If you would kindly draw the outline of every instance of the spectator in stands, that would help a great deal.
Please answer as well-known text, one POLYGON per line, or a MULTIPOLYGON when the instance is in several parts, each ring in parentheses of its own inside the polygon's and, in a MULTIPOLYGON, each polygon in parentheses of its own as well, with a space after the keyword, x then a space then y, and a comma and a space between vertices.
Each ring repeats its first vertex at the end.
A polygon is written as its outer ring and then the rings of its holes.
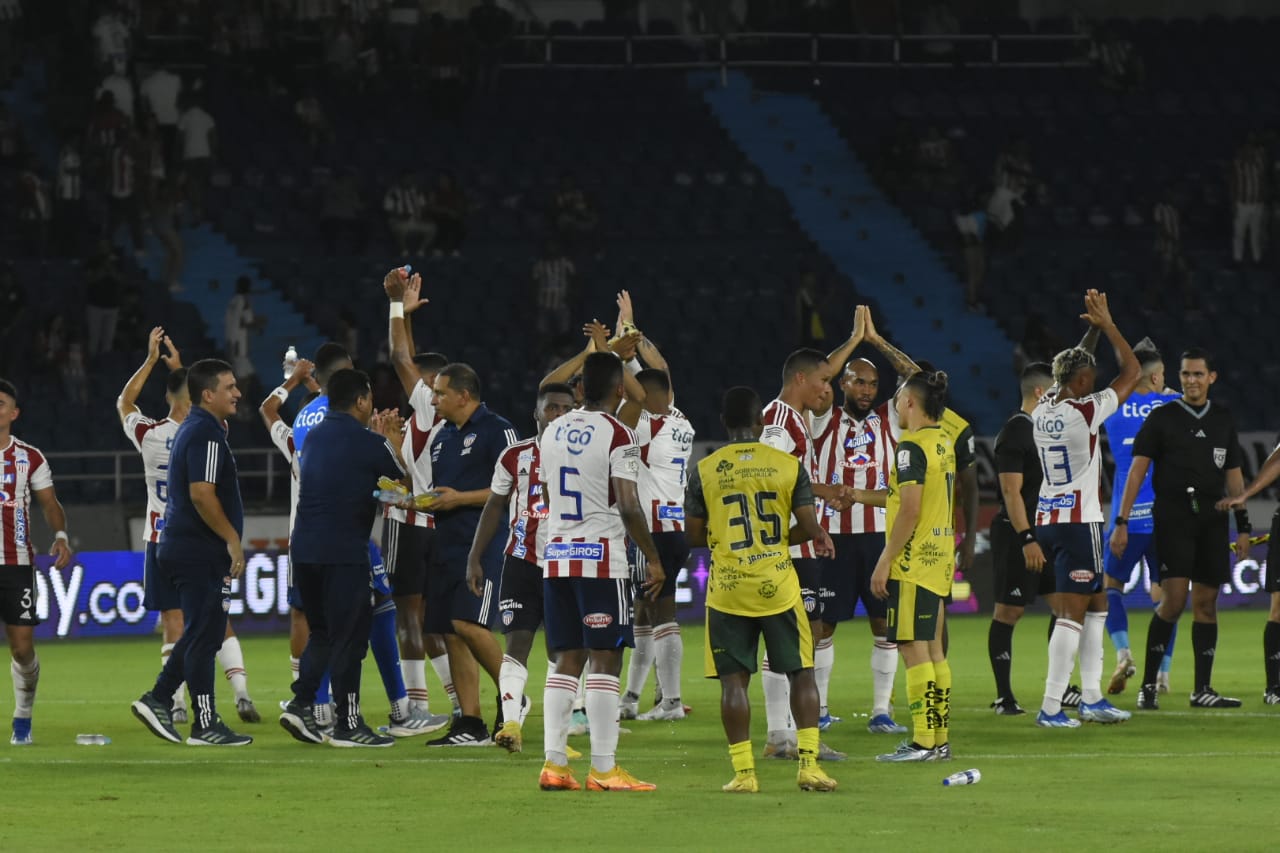
POLYGON ((106 186, 111 152, 121 143, 130 129, 130 121, 116 106, 114 93, 105 89, 97 95, 86 132, 85 163, 87 179, 95 186, 106 186))
POLYGON ((1238 150, 1231 166, 1230 195, 1234 211, 1232 254, 1234 262, 1238 265, 1244 262, 1247 236, 1255 263, 1261 263, 1264 247, 1265 222, 1269 192, 1267 181, 1268 174, 1266 153, 1257 134, 1250 133, 1238 150))
POLYGON ((101 241, 86 266, 87 290, 85 299, 87 330, 87 354, 89 358, 113 350, 122 295, 122 279, 117 267, 114 251, 109 241, 101 241))
POLYGON ((204 195, 217 149, 216 121, 204 108, 201 99, 193 98, 179 120, 178 125, 179 142, 181 151, 183 180, 189 205, 189 215, 193 224, 202 220, 204 212, 204 195))
POLYGON ((571 174, 566 173, 561 176, 558 188, 552 202, 553 220, 560 239, 563 245, 574 246, 585 236, 592 234, 598 225, 598 218, 586 195, 571 174))
POLYGON ((159 67, 143 80, 139 89, 140 98, 145 107, 145 111, 154 117, 163 145, 162 149, 167 167, 171 168, 175 165, 177 156, 176 143, 179 118, 179 101, 182 91, 182 79, 167 68, 159 67))
POLYGON ((426 198, 418 187, 416 177, 408 172, 403 172, 398 183, 386 192, 383 202, 383 209, 387 216, 388 227, 396 240, 401 255, 406 257, 410 254, 408 242, 411 237, 416 237, 419 241, 416 255, 425 255, 427 246, 434 235, 434 229, 425 218, 426 198))
POLYGON ((1028 364, 1039 362, 1051 362, 1054 356, 1065 348, 1062 341, 1052 332, 1042 314, 1034 311, 1028 315, 1021 340, 1014 348, 1014 371, 1019 376, 1028 364))
POLYGON ((60 366, 60 376, 63 392, 69 400, 78 403, 82 406, 87 405, 87 377, 85 365, 83 347, 80 341, 74 340, 68 345, 60 366))
POLYGON ((1137 53, 1132 43, 1106 27, 1097 27, 1091 39, 1089 58, 1098 69, 1101 81, 1108 88, 1123 91, 1135 91, 1145 84, 1145 66, 1142 59, 1137 53))
POLYGON ((136 133, 129 133, 112 152, 109 167, 109 184, 107 196, 107 221, 105 236, 108 240, 114 240, 115 233, 122 224, 128 227, 136 256, 141 257, 144 253, 142 218, 144 204, 143 195, 139 188, 139 167, 142 162, 142 140, 136 133))
POLYGON ((122 13, 116 3, 104 3, 100 15, 93 25, 92 32, 95 41, 97 60, 104 71, 113 71, 123 74, 127 70, 132 41, 131 33, 122 13))
POLYGON ((819 306, 821 300, 815 275, 810 271, 806 271, 801 275, 796 292, 795 309, 798 328, 798 347, 823 347, 825 342, 825 332, 819 306))
POLYGON ((135 117, 135 99, 133 81, 125 74, 114 70, 103 79, 95 93, 95 98, 103 92, 110 91, 113 95, 116 107, 132 122, 135 117))
POLYGON ((349 236, 352 253, 363 254, 367 245, 368 231, 364 216, 365 206, 355 173, 344 169, 326 186, 321 209, 320 230, 327 253, 336 254, 344 234, 349 236))
POLYGON ((919 141, 917 147, 917 164, 924 170, 931 173, 943 173, 949 170, 952 166, 954 158, 951 142, 935 125, 929 127, 924 135, 919 141))
POLYGON ((346 352, 355 355, 359 353, 359 334, 358 321, 352 312, 348 308, 344 308, 339 312, 338 323, 338 331, 333 340, 342 346, 346 352))
POLYGON ((390 58, 393 64, 403 67, 412 63, 415 51, 414 44, 421 22, 421 11, 417 0, 392 0, 387 11, 387 32, 390 42, 390 58))
POLYGON ((16 118, 12 117, 5 102, 0 101, 0 165, 6 165, 18 163, 25 149, 21 126, 16 118))
POLYGON ((982 289, 985 282, 986 264, 986 239, 988 220, 987 212, 979 204, 974 210, 954 213, 953 219, 961 240, 966 268, 966 308, 971 311, 980 311, 982 289))
POLYGON ((309 89, 298 100, 295 105, 294 111, 309 145, 313 150, 318 148, 322 145, 332 144, 334 136, 332 128, 324 108, 314 90, 309 89))
POLYGON ((36 363, 38 368, 51 373, 59 372, 67 350, 67 334, 65 317, 60 312, 48 318, 43 329, 35 336, 36 363))
POLYGON ((428 212, 436 227, 436 233, 433 254, 438 257, 446 253, 455 258, 460 256, 460 249, 466 235, 464 221, 468 208, 468 200, 466 194, 458 184, 454 175, 448 172, 443 172, 438 175, 436 184, 428 198, 428 212))
POLYGON ((149 114, 144 117, 139 137, 138 153, 140 182, 144 201, 149 205, 152 199, 155 187, 168 177, 168 161, 165 142, 155 117, 149 114))
POLYGON ((85 229, 85 216, 83 204, 82 167, 78 140, 72 137, 65 141, 59 153, 54 196, 55 251, 64 256, 80 256, 82 248, 81 237, 85 229))
POLYGON ((251 281, 249 277, 242 275, 237 280, 234 294, 229 301, 224 317, 224 330, 227 359, 239 381, 243 382, 255 372, 250 357, 249 338, 250 332, 255 326, 256 321, 251 302, 251 281))
POLYGON ((39 258, 45 257, 47 248, 49 227, 53 214, 52 199, 48 183, 40 173, 38 159, 32 155, 18 177, 18 215, 21 238, 26 253, 39 258))
POLYGON ((424 46, 424 51, 428 80, 428 97, 434 117, 455 120, 461 115, 465 96, 463 80, 463 70, 467 59, 462 40, 462 35, 451 27, 449 22, 440 14, 433 14, 428 23, 424 46))
POLYGON ((1027 194, 1033 179, 1026 140, 1020 137, 1014 137, 998 157, 994 169, 994 187, 987 206, 988 221, 1003 233, 1009 231, 1015 220, 1018 207, 1025 207, 1027 194))
POLYGON ((152 232, 165 250, 165 280, 171 293, 177 293, 183 290, 180 279, 184 261, 184 245, 178 228, 177 215, 177 191, 173 182, 162 179, 152 185, 150 201, 150 219, 152 232))
POLYGON ((547 241, 542 256, 533 264, 532 275, 534 286, 536 314, 535 328, 543 343, 556 342, 570 330, 570 313, 571 291, 576 270, 574 263, 564 253, 557 241, 547 241))
POLYGON ((1190 268, 1183 250, 1181 216, 1173 188, 1167 188, 1159 202, 1155 205, 1152 217, 1155 228, 1154 252, 1156 257, 1158 276, 1154 281, 1156 287, 1147 289, 1147 307, 1154 309, 1168 302, 1164 297, 1170 284, 1174 286, 1183 294, 1185 304, 1190 308, 1193 304, 1193 296, 1191 288, 1190 268))
POLYGON ((354 81, 358 74, 358 58, 361 48, 361 38, 359 28, 353 20, 350 7, 344 6, 339 9, 334 22, 327 30, 325 38, 325 62, 332 79, 344 87, 354 81))
POLYGON ((501 68, 504 48, 514 33, 514 20, 508 11, 498 6, 495 0, 483 0, 481 4, 472 9, 469 16, 469 25, 476 51, 475 63, 476 67, 475 84, 477 91, 483 94, 492 94, 496 89, 501 68))

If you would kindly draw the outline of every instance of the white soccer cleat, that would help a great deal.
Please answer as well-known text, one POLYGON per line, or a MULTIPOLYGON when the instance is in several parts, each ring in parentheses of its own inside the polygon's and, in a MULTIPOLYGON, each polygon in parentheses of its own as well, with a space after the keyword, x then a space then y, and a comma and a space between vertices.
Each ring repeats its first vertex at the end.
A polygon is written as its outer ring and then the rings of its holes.
POLYGON ((672 702, 665 699, 651 710, 635 717, 639 721, 671 721, 684 719, 686 715, 682 704, 678 698, 672 702))

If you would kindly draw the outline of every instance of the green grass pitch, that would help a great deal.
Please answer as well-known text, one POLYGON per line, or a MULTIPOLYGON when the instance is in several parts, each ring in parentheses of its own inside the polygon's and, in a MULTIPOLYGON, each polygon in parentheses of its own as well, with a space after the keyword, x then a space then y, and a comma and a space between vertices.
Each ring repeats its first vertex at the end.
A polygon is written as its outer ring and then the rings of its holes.
MULTIPOLYGON (((1126 850, 1200 849, 1273 850, 1280 708, 1262 705, 1261 637, 1264 611, 1224 612, 1215 680, 1219 690, 1246 700, 1236 711, 1192 710, 1186 702, 1191 673, 1189 625, 1178 639, 1171 693, 1159 711, 1121 725, 1062 731, 1036 729, 1031 716, 999 719, 988 710, 993 690, 986 655, 986 618, 956 618, 952 623, 954 760, 948 764, 876 765, 873 755, 895 747, 896 737, 866 733, 869 643, 865 622, 846 623, 836 636, 837 664, 831 690, 832 712, 845 717, 823 737, 851 759, 826 766, 841 788, 833 794, 804 793, 795 788, 792 763, 760 761, 761 794, 729 796, 718 789, 732 774, 718 717, 718 686, 701 678, 702 626, 685 627, 685 697, 693 716, 678 723, 629 723, 619 745, 619 763, 660 788, 652 795, 540 792, 542 661, 533 662, 525 753, 513 756, 493 747, 435 751, 415 737, 386 750, 342 750, 296 743, 276 724, 276 701, 286 697, 286 638, 251 638, 244 643, 252 693, 265 719, 259 726, 233 725, 256 736, 256 743, 243 749, 206 749, 167 744, 150 735, 129 714, 128 704, 152 682, 159 662, 159 640, 44 643, 32 747, 0 747, 0 775, 7 789, 0 808, 0 850, 201 850, 368 849, 389 844, 435 849, 463 843, 479 849, 664 848, 719 850, 881 849, 1069 850, 1099 844, 1126 850), (983 771, 980 785, 944 789, 943 776, 970 767, 983 771), (114 742, 104 747, 75 745, 77 732, 105 732, 114 742)), ((1015 634, 1015 685, 1024 707, 1037 706, 1046 664, 1044 617, 1028 617, 1015 634)), ((387 707, 372 660, 366 660, 365 709, 372 724, 382 723, 387 707)), ((763 746, 763 699, 753 683, 755 748, 763 746)), ((1133 613, 1132 636, 1144 636, 1147 616, 1133 613)), ((220 683, 221 713, 233 718, 233 706, 220 683)), ((1132 688, 1117 703, 1133 709, 1132 688)), ((483 695, 487 713, 494 705, 492 688, 483 695)), ((442 691, 434 685, 435 708, 444 706, 442 691)), ((571 740, 586 752, 586 737, 571 740)))

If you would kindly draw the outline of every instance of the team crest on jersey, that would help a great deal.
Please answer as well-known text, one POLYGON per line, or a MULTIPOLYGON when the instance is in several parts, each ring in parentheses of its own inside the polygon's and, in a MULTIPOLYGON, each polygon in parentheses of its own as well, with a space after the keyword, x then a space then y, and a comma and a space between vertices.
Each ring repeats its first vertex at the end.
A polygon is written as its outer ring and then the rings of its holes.
POLYGON ((1215 447, 1213 450, 1213 460, 1216 467, 1220 469, 1224 466, 1226 459, 1226 448, 1219 448, 1215 447))
POLYGON ((810 593, 803 596, 803 602, 804 608, 807 613, 813 613, 817 606, 817 599, 815 595, 810 593))
POLYGON ((762 598, 769 599, 773 598, 778 593, 778 587, 773 581, 765 580, 759 585, 758 592, 762 598))
POLYGON ((504 625, 509 626, 511 625, 514 619, 514 612, 510 610, 504 610, 502 613, 502 621, 504 625))
POLYGON ((525 451, 518 454, 517 461, 521 463, 532 462, 534 458, 534 455, 532 451, 525 451))
POLYGON ((463 438, 463 448, 469 448, 475 443, 476 439, 476 433, 472 433, 463 438))

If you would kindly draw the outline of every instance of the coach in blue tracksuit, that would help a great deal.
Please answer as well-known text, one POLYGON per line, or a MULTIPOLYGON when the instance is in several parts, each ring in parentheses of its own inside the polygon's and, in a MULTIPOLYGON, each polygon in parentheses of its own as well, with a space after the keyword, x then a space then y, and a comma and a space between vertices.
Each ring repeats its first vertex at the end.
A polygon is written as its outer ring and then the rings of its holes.
POLYGON ((368 429, 373 412, 372 397, 368 376, 360 371, 345 368, 334 373, 328 384, 329 410, 327 416, 310 431, 300 465, 298 509, 290 544, 295 584, 311 631, 293 689, 295 697, 281 717, 281 725, 299 740, 319 743, 324 739, 314 721, 311 705, 325 670, 331 673, 333 695, 337 705, 331 744, 348 747, 390 746, 395 740, 371 731, 360 714, 359 696, 362 662, 368 646, 372 613, 369 553, 369 537, 378 505, 372 494, 381 476, 401 480, 406 474, 390 441, 368 429))
POLYGON ((244 572, 245 560, 241 539, 243 532, 243 510, 234 458, 226 439, 225 420, 235 414, 241 394, 230 365, 221 360, 207 359, 196 362, 188 371, 187 384, 193 406, 174 437, 167 476, 168 496, 163 531, 157 552, 158 564, 178 593, 185 628, 151 691, 132 704, 133 713, 157 736, 175 743, 182 741, 169 716, 171 698, 185 679, 191 695, 193 712, 192 730, 188 745, 237 746, 252 743, 252 738, 232 732, 216 713, 214 703, 214 659, 225 638, 227 609, 231 580, 244 572))

